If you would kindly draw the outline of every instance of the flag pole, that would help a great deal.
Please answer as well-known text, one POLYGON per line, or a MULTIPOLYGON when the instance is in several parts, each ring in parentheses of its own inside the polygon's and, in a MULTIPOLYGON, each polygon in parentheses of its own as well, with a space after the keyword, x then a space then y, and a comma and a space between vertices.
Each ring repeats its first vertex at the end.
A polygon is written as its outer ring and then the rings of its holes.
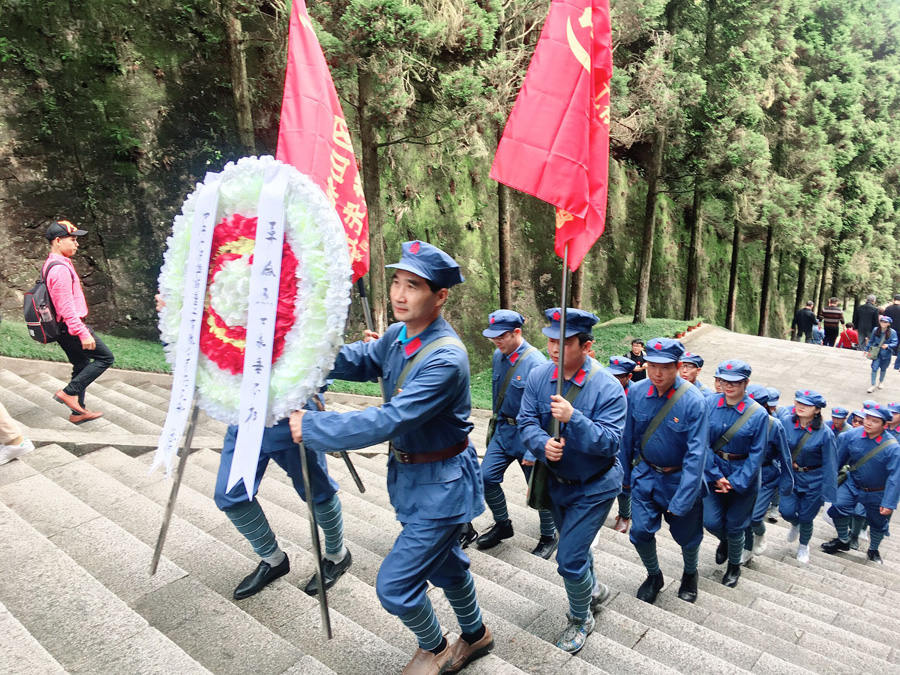
MULTIPOLYGON (((558 373, 556 387, 556 396, 563 396, 563 387, 565 378, 564 363, 564 355, 566 339, 565 335, 567 319, 568 263, 569 244, 567 242, 564 249, 561 290, 560 331, 560 340, 558 362, 558 373)), ((560 422, 554 417, 552 425, 553 434, 556 441, 560 440, 560 422)))

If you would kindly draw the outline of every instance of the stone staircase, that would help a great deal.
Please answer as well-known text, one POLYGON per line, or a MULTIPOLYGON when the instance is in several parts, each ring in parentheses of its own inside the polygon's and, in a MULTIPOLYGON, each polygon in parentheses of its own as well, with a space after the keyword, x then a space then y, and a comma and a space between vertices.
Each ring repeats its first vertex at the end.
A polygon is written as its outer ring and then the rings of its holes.
MULTIPOLYGON (((89 389, 88 406, 105 411, 103 419, 76 427, 65 420, 65 408, 51 399, 66 372, 50 364, 4 359, 0 365, 0 399, 40 448, 0 468, 0 654, 0 673, 94 673, 351 674, 400 672, 415 648, 413 636, 379 606, 374 587, 377 572, 399 529, 385 489, 385 447, 350 453, 368 491, 360 495, 340 458, 328 458, 330 470, 341 485, 347 544, 355 557, 351 569, 329 593, 334 640, 323 639, 317 602, 299 590, 313 570, 306 513, 287 476, 272 462, 258 496, 292 564, 292 572, 249 600, 232 601, 234 585, 257 564, 253 552, 211 500, 224 425, 204 417, 200 423, 158 573, 149 577, 149 564, 171 485, 161 472, 147 473, 168 403, 166 378, 111 370, 89 389)), ((628 538, 604 526, 594 548, 597 574, 613 591, 583 652, 573 658, 553 645, 565 622, 566 596, 554 563, 529 555, 539 535, 536 514, 527 508, 520 469, 512 466, 505 485, 517 536, 489 552, 468 549, 485 618, 497 638, 494 653, 468 667, 466 673, 657 674, 791 674, 900 673, 900 547, 889 538, 883 543, 884 566, 869 565, 860 551, 827 557, 817 547, 834 533, 825 522, 816 522, 810 566, 798 565, 783 522, 769 527, 769 550, 746 568, 736 589, 721 586, 721 568, 713 564, 715 544, 708 536, 702 544, 699 599, 693 606, 676 598, 682 555, 664 527, 659 539, 660 560, 668 583, 655 605, 639 602, 634 593, 646 574, 628 538)), ((458 630, 451 610, 439 589, 429 592, 445 630, 458 630)), ((359 397, 329 395, 328 408, 348 411, 370 404, 359 397)), ((482 448, 488 415, 475 410, 473 440, 482 448)), ((479 531, 491 526, 487 513, 475 522, 479 531)))

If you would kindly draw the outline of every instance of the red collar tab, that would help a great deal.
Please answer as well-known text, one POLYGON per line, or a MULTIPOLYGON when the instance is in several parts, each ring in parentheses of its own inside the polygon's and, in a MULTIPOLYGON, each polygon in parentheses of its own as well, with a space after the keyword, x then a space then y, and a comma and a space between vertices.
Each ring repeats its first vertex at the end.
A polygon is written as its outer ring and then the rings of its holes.
POLYGON ((655 388, 652 384, 648 389, 647 397, 651 397, 655 395, 655 388))
POLYGON ((520 356, 520 352, 515 352, 509 356, 508 359, 510 364, 514 365, 520 356))
POLYGON ((584 384, 587 374, 586 370, 582 367, 573 379, 573 382, 579 386, 581 386, 584 384))
POLYGON ((738 405, 737 403, 736 409, 739 413, 743 413, 746 406, 746 402, 745 401, 741 401, 738 405))
POLYGON ((876 443, 876 444, 880 444, 882 441, 883 436, 881 435, 880 435, 874 439, 876 443))
POLYGON ((863 438, 867 436, 867 432, 865 431, 864 427, 860 427, 861 431, 861 436, 859 437, 863 437, 863 438))
POLYGON ((404 345, 405 354, 407 358, 413 355, 422 345, 421 341, 419 337, 415 337, 415 338, 406 343, 405 347, 404 345))
POLYGON ((551 376, 551 380, 556 380, 558 377, 558 366, 555 366, 553 372, 551 376))
POLYGON ((724 396, 722 395, 721 394, 717 403, 717 408, 722 408, 725 404, 724 396))
POLYGON ((675 390, 674 385, 672 388, 671 386, 666 396, 667 399, 671 399, 675 392, 675 390))

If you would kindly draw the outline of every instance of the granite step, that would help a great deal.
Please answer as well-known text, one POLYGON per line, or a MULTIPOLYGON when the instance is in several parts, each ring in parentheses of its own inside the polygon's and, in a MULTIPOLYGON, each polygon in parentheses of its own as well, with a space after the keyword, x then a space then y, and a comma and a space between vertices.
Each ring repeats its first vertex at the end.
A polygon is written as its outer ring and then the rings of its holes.
MULTIPOLYGON (((148 383, 130 383, 120 380, 113 379, 103 384, 108 388, 136 400, 142 401, 165 413, 169 410, 170 390, 160 388, 148 383), (156 392, 157 388, 164 392, 164 396, 156 392)), ((204 435, 213 435, 224 436, 227 430, 228 425, 211 418, 201 409, 198 418, 198 429, 203 430, 204 435)))

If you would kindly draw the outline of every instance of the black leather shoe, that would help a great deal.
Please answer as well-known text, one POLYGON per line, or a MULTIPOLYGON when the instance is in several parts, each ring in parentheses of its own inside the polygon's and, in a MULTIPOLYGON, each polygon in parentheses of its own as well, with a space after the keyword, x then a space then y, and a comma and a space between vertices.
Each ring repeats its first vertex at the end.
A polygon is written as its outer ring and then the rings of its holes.
POLYGON ((692 574, 683 573, 681 584, 678 593, 678 597, 683 600, 690 603, 694 603, 697 599, 698 587, 698 573, 696 572, 692 574))
POLYGON ((476 545, 478 549, 483 550, 489 549, 495 547, 502 541, 513 537, 514 533, 511 521, 508 519, 502 522, 496 523, 484 534, 477 538, 476 545))
POLYGON ((726 562, 727 558, 727 540, 721 540, 716 550, 715 556, 715 560, 716 564, 722 564, 726 562))
POLYGON ((822 544, 820 549, 829 554, 834 554, 839 551, 849 551, 851 547, 849 542, 842 542, 839 538, 835 538, 822 544))
POLYGON ((729 562, 725 573, 722 579, 722 584, 733 589, 737 584, 741 574, 741 568, 740 564, 733 564, 729 562))
MULTIPOLYGON (((541 536, 539 541, 532 553, 534 555, 546 559, 550 559, 558 546, 559 538, 555 532, 553 536, 541 536)), ((479 541, 479 548, 481 548, 480 543, 480 538, 479 541)))
POLYGON ((879 564, 883 564, 883 561, 880 555, 878 550, 871 550, 871 549, 867 551, 867 559, 872 562, 879 564))
POLYGON ((478 534, 471 523, 467 523, 459 536, 459 545, 464 549, 478 538, 478 534))
MULTIPOLYGON (((325 589, 327 590, 334 586, 341 575, 347 571, 352 563, 352 555, 348 549, 346 554, 342 560, 336 563, 327 558, 323 558, 322 563, 323 578, 325 583, 325 589)), ((303 589, 306 594, 313 596, 318 594, 319 588, 317 578, 314 573, 303 589)))
POLYGON ((654 575, 648 575, 647 579, 642 583, 637 592, 637 598, 648 603, 653 603, 664 586, 664 578, 662 573, 654 575))
POLYGON ((236 588, 233 594, 234 599, 238 600, 245 599, 254 595, 259 592, 267 585, 276 579, 287 574, 290 570, 289 558, 285 555, 284 559, 281 563, 274 567, 263 561, 261 561, 255 571, 243 579, 236 588))

